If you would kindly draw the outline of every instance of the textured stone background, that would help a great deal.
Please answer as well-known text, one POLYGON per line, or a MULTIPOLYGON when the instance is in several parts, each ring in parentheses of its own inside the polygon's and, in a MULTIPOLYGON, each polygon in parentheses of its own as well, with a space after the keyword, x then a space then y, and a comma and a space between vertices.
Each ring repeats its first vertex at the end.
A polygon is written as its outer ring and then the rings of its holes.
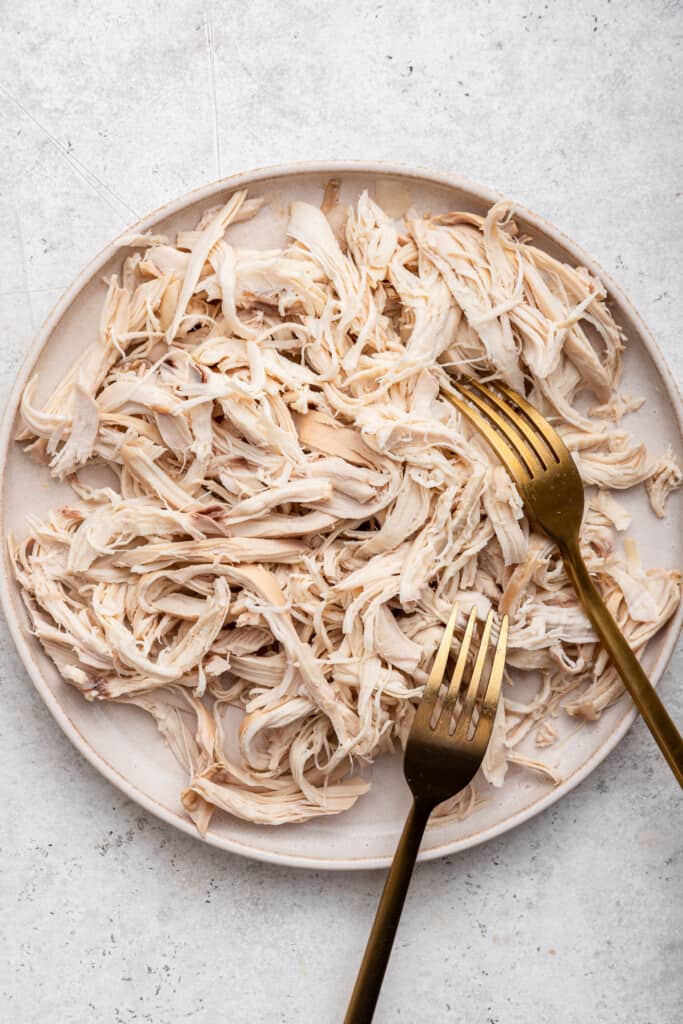
MULTIPOLYGON (((683 222, 681 45, 683 18, 680 0, 409 2, 108 2, 0 2, 0 320, 4 395, 44 315, 78 270, 129 221, 197 185, 239 169, 295 159, 376 158, 414 162, 484 181, 552 219, 594 254, 629 292, 682 378, 680 290, 683 222)), ((323 1024, 341 1019, 382 882, 381 874, 318 875, 253 863, 208 848, 166 827, 120 796, 72 749, 35 695, 2 627, 0 667, 1 903, 3 1018, 12 1024, 58 1024, 205 1021, 323 1024)), ((536 1023, 674 1024, 681 1006, 681 800, 644 727, 639 722, 605 764, 557 807, 494 843, 418 869, 376 1019, 380 1022, 536 1023)), ((683 653, 680 648, 661 687, 673 711, 683 721, 683 653)))

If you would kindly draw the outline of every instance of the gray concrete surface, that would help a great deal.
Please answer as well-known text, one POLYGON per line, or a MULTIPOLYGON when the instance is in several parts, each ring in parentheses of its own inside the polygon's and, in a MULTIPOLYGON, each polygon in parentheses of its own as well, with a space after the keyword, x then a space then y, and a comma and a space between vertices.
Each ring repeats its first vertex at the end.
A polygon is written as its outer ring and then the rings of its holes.
MULTIPOLYGON (((683 212, 681 47, 683 16, 680 0, 432 2, 111 2, 107 4, 5 0, 0 6, 0 317, 3 396, 45 313, 81 266, 132 218, 208 180, 251 166, 303 158, 380 158, 418 163, 484 181, 547 216, 591 251, 628 291, 683 377, 681 278, 683 212)), ((0 709, 2 1018, 12 1024, 173 1024, 184 1021, 322 1023, 340 1021, 382 882, 380 873, 328 875, 269 867, 210 850, 161 824, 124 799, 73 751, 34 693, 3 627, 0 633, 0 709)), ((674 1024, 681 1008, 681 801, 667 770, 640 722, 601 768, 553 810, 488 846, 423 867, 417 873, 376 1020, 411 1022, 674 1024)), ((680 648, 661 687, 680 722, 683 718, 683 652, 680 648)))

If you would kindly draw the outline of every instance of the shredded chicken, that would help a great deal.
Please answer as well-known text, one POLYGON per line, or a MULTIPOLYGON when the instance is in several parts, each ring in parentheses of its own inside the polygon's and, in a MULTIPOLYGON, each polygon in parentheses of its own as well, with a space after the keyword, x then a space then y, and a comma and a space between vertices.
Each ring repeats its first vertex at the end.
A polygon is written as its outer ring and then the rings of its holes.
MULTIPOLYGON (((512 616, 508 665, 540 679, 535 697, 521 702, 509 685, 483 768, 484 779, 501 786, 510 763, 557 781, 555 770, 517 749, 532 728, 538 749, 553 744, 557 731, 547 718, 564 712, 594 719, 623 692, 576 600, 554 544, 531 532, 518 493, 495 458, 439 392, 451 372, 499 375, 551 416, 574 453, 585 482, 600 488, 588 505, 582 540, 588 566, 631 645, 640 652, 679 604, 679 576, 674 570, 641 568, 632 545, 621 554, 614 539, 630 520, 610 491, 646 482, 657 514, 682 475, 670 451, 658 462, 615 421, 638 403, 617 393, 623 338, 610 313, 602 284, 586 271, 559 262, 517 235, 510 208, 499 203, 484 217, 463 213, 393 220, 365 193, 345 212, 332 182, 321 208, 293 202, 286 248, 253 251, 231 244, 231 225, 257 215, 260 203, 239 192, 175 238, 135 236, 120 278, 109 281, 98 334, 43 405, 34 379, 24 390, 22 442, 58 476, 72 482, 74 500, 8 543, 35 634, 62 674, 87 700, 131 703, 151 716, 188 776, 183 805, 202 833, 216 808, 260 824, 278 824, 347 810, 367 789, 362 766, 404 742, 451 605, 460 602, 459 636, 470 608, 512 616), (81 473, 86 464, 108 467, 111 483, 95 488, 81 473), (582 394, 595 404, 593 417, 580 411, 582 394)), ((462 817, 476 802, 470 790, 443 810, 462 817)))
POLYGON ((668 497, 672 492, 678 490, 683 484, 683 473, 676 459, 670 445, 655 465, 645 484, 653 510, 659 518, 663 518, 665 514, 665 508, 668 497))

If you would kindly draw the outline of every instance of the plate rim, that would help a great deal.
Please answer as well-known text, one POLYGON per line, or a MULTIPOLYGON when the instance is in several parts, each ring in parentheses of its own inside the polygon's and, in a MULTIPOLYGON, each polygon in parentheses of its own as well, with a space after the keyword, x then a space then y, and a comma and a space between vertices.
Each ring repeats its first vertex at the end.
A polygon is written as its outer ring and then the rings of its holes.
MULTIPOLYGON (((0 533, 4 555, 0 560, 0 601, 12 640, 37 692, 66 736, 91 765, 124 795, 157 817, 198 840, 202 840, 191 821, 138 788, 89 743, 52 692, 35 661, 26 633, 16 613, 10 590, 15 583, 10 576, 5 542, 4 509, 6 463, 12 441, 11 432, 21 396, 31 371, 60 320, 101 267, 122 248, 126 236, 153 228, 159 221, 229 189, 253 185, 265 180, 325 174, 385 175, 466 192, 490 205, 505 198, 501 193, 461 175, 440 173, 425 167, 396 162, 346 161, 306 161, 265 166, 239 172, 207 183, 163 204, 129 225, 87 262, 48 314, 24 356, 5 405, 0 426, 0 533)), ((570 776, 526 807, 465 838, 451 840, 421 852, 417 860, 424 862, 451 855, 499 836, 543 812, 580 784, 620 742, 637 716, 630 702, 608 736, 570 776)), ((511 200, 518 214, 566 250, 579 263, 595 274, 637 327, 637 331, 661 379, 683 443, 683 400, 674 376, 651 331, 627 295, 596 260, 564 232, 524 205, 511 200)), ((384 868, 390 864, 391 856, 332 857, 328 859, 271 850, 209 832, 203 842, 226 851, 273 864, 319 870, 362 870, 384 868)), ((650 674, 656 686, 667 666, 683 626, 683 600, 667 626, 667 637, 650 674)))

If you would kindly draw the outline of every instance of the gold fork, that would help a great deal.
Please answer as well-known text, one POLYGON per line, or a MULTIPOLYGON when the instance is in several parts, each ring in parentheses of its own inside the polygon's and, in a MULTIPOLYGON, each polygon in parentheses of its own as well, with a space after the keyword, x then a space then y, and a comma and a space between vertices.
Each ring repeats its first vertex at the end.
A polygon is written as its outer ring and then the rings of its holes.
POLYGON ((579 535, 584 509, 584 488, 576 466, 567 448, 557 433, 541 414, 521 396, 500 382, 487 385, 468 377, 453 382, 461 397, 446 389, 441 392, 487 440, 509 472, 521 495, 530 521, 541 529, 558 545, 567 573, 596 632, 679 783, 683 787, 683 739, 592 581, 580 551, 579 535))
POLYGON ((407 741, 403 771, 413 795, 413 802, 387 878, 345 1019, 345 1024, 369 1024, 374 1012, 419 848, 428 819, 435 807, 460 791, 473 779, 481 764, 491 735, 502 684, 508 628, 508 616, 503 616, 483 697, 479 692, 489 647, 493 613, 487 616, 471 676, 466 690, 462 685, 476 621, 476 609, 470 614, 450 684, 439 708, 437 704, 449 656, 458 609, 456 604, 450 616, 407 741))

